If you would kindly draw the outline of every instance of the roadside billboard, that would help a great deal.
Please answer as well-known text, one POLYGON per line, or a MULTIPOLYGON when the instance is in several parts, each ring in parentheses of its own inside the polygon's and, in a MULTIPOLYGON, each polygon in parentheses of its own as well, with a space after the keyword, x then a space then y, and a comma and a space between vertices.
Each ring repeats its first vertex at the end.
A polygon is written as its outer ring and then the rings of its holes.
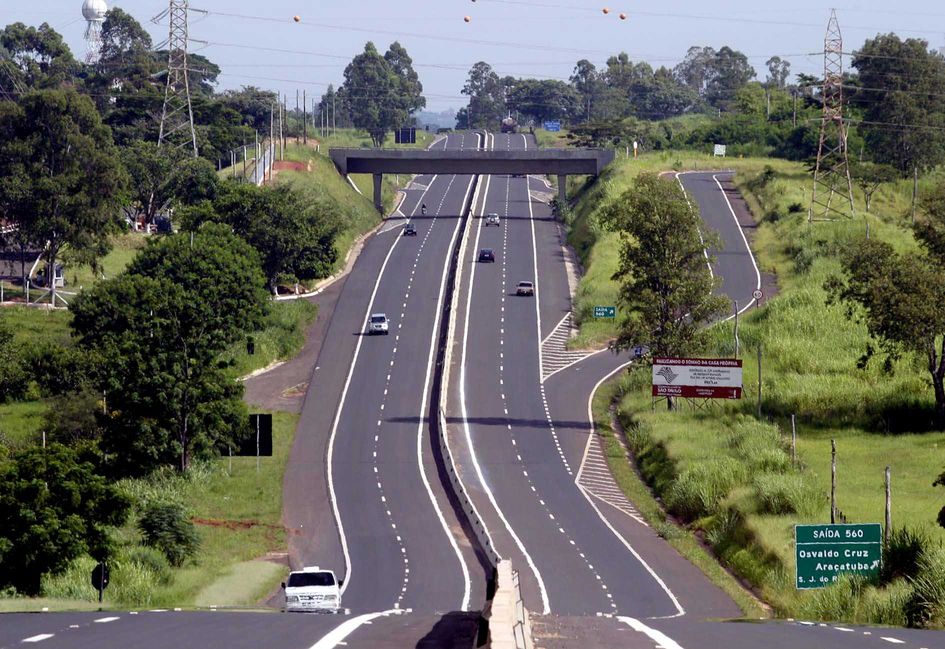
POLYGON ((734 359, 655 358, 654 357, 652 372, 652 395, 658 397, 673 397, 727 399, 740 399, 742 395, 742 361, 734 359))

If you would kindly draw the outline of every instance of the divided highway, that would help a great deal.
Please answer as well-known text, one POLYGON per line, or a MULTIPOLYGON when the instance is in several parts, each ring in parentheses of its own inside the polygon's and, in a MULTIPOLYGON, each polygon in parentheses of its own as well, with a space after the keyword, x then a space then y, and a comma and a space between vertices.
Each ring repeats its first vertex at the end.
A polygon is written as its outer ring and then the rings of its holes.
MULTIPOLYGON (((591 439, 586 402, 596 383, 628 360, 608 353, 575 355, 576 364, 547 371, 554 355, 567 355, 564 346, 569 328, 570 294, 560 233, 546 201, 551 190, 538 179, 494 175, 483 180, 469 231, 461 285, 463 309, 459 331, 459 367, 454 370, 450 433, 456 440, 464 475, 499 554, 510 558, 523 577, 526 604, 531 611, 567 615, 625 614, 640 617, 672 617, 686 611, 679 595, 650 564, 683 564, 674 572, 698 583, 679 587, 679 591, 697 591, 704 599, 701 608, 717 615, 738 615, 738 609, 636 517, 594 498, 578 482, 578 473, 597 471, 600 489, 613 485, 605 466, 587 467, 591 439), (535 297, 515 295, 518 281, 535 281, 535 297), (484 247, 495 250, 496 263, 477 262, 478 251, 484 247), (491 228, 482 216, 497 213, 503 225, 491 228), (564 338, 551 334, 564 328, 564 338)), ((490 135, 494 148, 524 148, 536 146, 528 135, 490 135)))
MULTIPOLYGON (((447 432, 458 474, 485 525, 490 544, 520 572, 525 603, 552 646, 680 649, 838 647, 945 647, 943 633, 793 623, 741 624, 710 621, 739 616, 736 604, 650 529, 615 485, 590 423, 590 398, 602 382, 632 361, 626 354, 568 350, 573 279, 569 274, 562 232, 548 205, 553 189, 538 177, 417 176, 399 209, 404 218, 391 219, 368 240, 341 288, 308 389, 285 478, 284 513, 292 568, 319 564, 343 577, 345 615, 284 615, 260 613, 155 611, 2 616, 0 649, 34 643, 46 647, 203 647, 303 649, 454 646, 459 631, 475 633, 475 611, 485 602, 488 571, 470 544, 434 460, 430 427, 437 345, 444 311, 449 263, 456 245, 462 244, 458 270, 447 409, 447 432), (384 313, 391 319, 389 336, 366 336, 371 313, 384 313), (517 283, 534 282, 535 296, 516 295, 517 283), (478 262, 482 248, 494 250, 494 263, 478 262), (417 227, 416 237, 401 235, 407 219, 417 227), (499 214, 500 226, 487 225, 487 214, 499 214)), ((723 279, 720 290, 746 309, 761 278, 723 186, 724 174, 694 173, 677 177, 723 242, 712 270, 723 279)), ((438 147, 516 149, 537 146, 530 135, 456 133, 435 143, 438 147)))

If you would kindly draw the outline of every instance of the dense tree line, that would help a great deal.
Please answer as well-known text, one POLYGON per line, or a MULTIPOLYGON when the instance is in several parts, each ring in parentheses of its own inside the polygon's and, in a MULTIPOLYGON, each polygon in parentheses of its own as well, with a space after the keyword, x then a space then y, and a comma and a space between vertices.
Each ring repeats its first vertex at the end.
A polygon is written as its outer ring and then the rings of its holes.
MULTIPOLYGON (((336 261, 335 241, 343 225, 337 205, 318 201, 290 186, 264 187, 221 180, 212 161, 229 148, 255 139, 254 131, 268 129, 277 94, 254 88, 215 93, 219 68, 204 57, 191 55, 191 85, 201 158, 156 143, 167 53, 154 50, 148 33, 129 15, 116 7, 104 22, 101 62, 91 66, 76 61, 59 35, 47 25, 32 28, 18 23, 0 30, 0 214, 4 227, 1 245, 41 251, 50 272, 66 250, 70 259, 96 266, 113 239, 133 218, 152 223, 161 215, 172 215, 181 232, 153 238, 124 271, 69 298, 74 347, 47 342, 20 344, 0 319, 0 401, 56 399, 44 422, 46 446, 14 451, 0 443, 0 588, 38 595, 43 574, 58 573, 83 553, 102 560, 111 554, 110 529, 125 522, 131 504, 115 485, 115 478, 141 476, 172 467, 180 471, 238 446, 248 431, 243 389, 227 359, 231 349, 263 326, 276 285, 327 277, 336 261)), ((359 94, 361 66, 355 64, 343 89, 346 102, 367 114, 393 97, 391 121, 363 125, 381 141, 386 131, 423 105, 422 88, 406 51, 395 42, 375 66, 387 76, 387 95, 359 94)), ((140 522, 143 538, 177 566, 194 550, 196 539, 183 512, 147 509, 140 522)))

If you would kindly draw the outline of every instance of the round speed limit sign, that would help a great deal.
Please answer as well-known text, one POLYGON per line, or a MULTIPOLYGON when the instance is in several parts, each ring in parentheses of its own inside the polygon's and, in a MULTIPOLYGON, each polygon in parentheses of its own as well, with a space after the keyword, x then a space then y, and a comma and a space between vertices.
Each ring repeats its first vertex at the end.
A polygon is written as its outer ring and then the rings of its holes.
POLYGON ((761 300, 764 296, 763 290, 757 289, 753 292, 753 298, 756 300, 761 300))

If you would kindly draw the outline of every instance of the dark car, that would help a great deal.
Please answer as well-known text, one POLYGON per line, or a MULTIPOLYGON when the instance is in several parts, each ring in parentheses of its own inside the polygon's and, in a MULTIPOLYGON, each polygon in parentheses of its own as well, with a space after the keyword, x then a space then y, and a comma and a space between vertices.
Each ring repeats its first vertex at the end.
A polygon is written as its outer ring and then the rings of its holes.
POLYGON ((484 248, 479 251, 478 262, 488 262, 490 263, 495 262, 495 255, 493 249, 484 248))
POLYGON ((411 223, 404 224, 403 233, 404 236, 416 236, 417 232, 416 227, 411 223))

